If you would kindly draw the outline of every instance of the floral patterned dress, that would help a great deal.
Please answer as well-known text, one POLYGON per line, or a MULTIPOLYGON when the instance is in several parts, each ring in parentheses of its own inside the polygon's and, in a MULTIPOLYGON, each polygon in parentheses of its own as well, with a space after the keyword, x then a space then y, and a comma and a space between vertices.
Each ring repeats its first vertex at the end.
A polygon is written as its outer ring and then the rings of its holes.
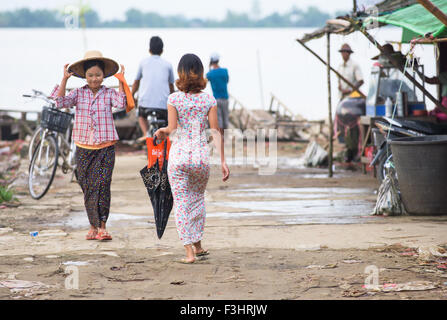
POLYGON ((178 123, 175 140, 171 146, 168 165, 168 176, 174 200, 176 225, 180 240, 186 245, 202 241, 206 214, 204 197, 206 186, 210 175, 209 156, 209 150, 206 133, 208 119, 207 115, 210 108, 216 105, 216 100, 211 95, 204 93, 191 94, 182 92, 175 92, 168 97, 168 104, 176 108, 178 117, 178 123))

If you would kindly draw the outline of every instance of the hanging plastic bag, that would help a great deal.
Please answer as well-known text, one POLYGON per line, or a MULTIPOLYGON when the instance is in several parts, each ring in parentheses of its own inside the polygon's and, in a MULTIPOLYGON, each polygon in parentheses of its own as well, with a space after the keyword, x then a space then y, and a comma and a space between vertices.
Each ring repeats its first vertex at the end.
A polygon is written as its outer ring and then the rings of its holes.
POLYGON ((164 153, 164 149, 165 143, 167 143, 167 147, 166 160, 170 159, 169 158, 169 151, 171 146, 171 142, 169 138, 169 137, 161 143, 154 145, 154 142, 152 137, 148 137, 147 139, 146 137, 146 141, 148 156, 148 164, 147 168, 151 168, 158 159, 160 171, 162 167, 164 159, 163 155, 164 153))
POLYGON ((404 207, 401 200, 399 191, 398 186, 396 181, 390 173, 388 173, 383 180, 381 186, 379 187, 376 205, 371 215, 379 215, 394 216, 406 214, 404 207))

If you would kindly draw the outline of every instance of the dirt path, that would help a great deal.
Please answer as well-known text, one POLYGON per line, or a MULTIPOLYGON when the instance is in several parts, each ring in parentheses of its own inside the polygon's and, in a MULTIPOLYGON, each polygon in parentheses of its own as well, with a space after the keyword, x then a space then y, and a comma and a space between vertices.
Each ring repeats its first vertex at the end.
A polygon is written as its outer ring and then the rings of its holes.
MULTIPOLYGON (((109 229, 114 238, 111 242, 84 241, 88 225, 82 202, 82 194, 77 184, 69 182, 69 176, 59 175, 49 193, 40 201, 31 200, 23 185, 17 184, 21 206, 0 210, 0 299, 287 299, 445 299, 447 295, 445 257, 420 255, 417 248, 447 244, 446 217, 371 217, 370 213, 375 202, 377 183, 371 176, 355 171, 338 171, 333 179, 327 179, 325 170, 288 167, 278 169, 274 175, 263 176, 253 167, 231 166, 232 175, 228 183, 221 182, 219 168, 214 165, 206 195, 207 211, 204 245, 212 253, 195 265, 185 265, 175 262, 183 256, 183 247, 178 239, 172 215, 162 240, 157 240, 149 199, 138 172, 147 163, 144 152, 128 154, 121 152, 117 158, 112 185, 112 202, 109 229), (379 285, 395 284, 367 289, 362 286, 376 278, 379 285), (40 234, 34 238, 28 234, 37 230, 40 234), (400 284, 410 283, 403 291, 400 284)), ((281 149, 280 156, 296 160, 299 148, 288 145, 281 149)))

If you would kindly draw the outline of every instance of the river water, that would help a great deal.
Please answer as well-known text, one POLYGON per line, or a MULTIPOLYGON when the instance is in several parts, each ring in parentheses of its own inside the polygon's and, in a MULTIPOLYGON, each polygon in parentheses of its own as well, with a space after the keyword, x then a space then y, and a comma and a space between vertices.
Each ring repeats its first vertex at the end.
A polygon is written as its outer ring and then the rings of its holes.
MULTIPOLYGON (((28 93, 34 88, 49 94, 55 84, 60 81, 64 64, 74 62, 82 58, 85 50, 99 49, 105 56, 115 59, 126 67, 126 77, 129 83, 133 82, 140 60, 148 55, 148 43, 151 36, 158 35, 164 40, 165 48, 163 57, 172 63, 175 70, 182 55, 186 53, 195 53, 201 58, 207 71, 209 55, 213 52, 218 52, 221 56, 221 65, 229 69, 230 79, 229 92, 248 108, 267 108, 270 102, 270 93, 274 94, 292 110, 308 119, 325 119, 327 115, 327 90, 326 67, 294 40, 315 29, 312 28, 297 28, 293 29, 89 29, 83 33, 80 29, 0 29, 1 48, 0 53, 0 66, 4 77, 0 89, 0 107, 18 107, 41 108, 42 102, 29 101, 22 97, 22 93, 28 93)), ((344 42, 350 43, 354 51, 352 58, 360 64, 365 80, 362 90, 366 94, 369 81, 369 73, 373 62, 371 58, 377 54, 378 50, 370 44, 362 34, 357 32, 347 36, 332 35, 331 40, 331 63, 336 67, 342 62, 338 50, 344 42)), ((426 74, 433 75, 435 68, 433 46, 419 46, 416 51, 426 65, 426 74)), ((388 27, 370 31, 382 43, 386 40, 399 40, 401 33, 400 29, 388 27)), ((309 47, 326 60, 326 38, 308 42, 309 47)), ((334 110, 338 100, 337 79, 332 75, 332 97, 334 110)), ((69 81, 69 87, 83 86, 83 80, 72 77, 69 81)), ((115 85, 117 80, 113 77, 105 80, 105 85, 115 85)), ((404 51, 408 50, 408 46, 403 46, 404 51)), ((435 94, 435 86, 430 90, 435 94)))

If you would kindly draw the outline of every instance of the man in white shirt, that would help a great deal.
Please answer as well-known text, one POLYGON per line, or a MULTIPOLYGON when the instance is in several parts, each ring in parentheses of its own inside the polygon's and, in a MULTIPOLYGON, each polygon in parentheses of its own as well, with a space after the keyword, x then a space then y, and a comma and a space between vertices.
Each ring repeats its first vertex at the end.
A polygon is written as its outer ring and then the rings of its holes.
MULTIPOLYGON (((341 54, 343 59, 343 63, 341 63, 337 71, 345 78, 350 82, 358 89, 364 82, 361 70, 358 64, 349 57, 353 52, 351 48, 348 44, 344 44, 339 51, 341 54)), ((339 78, 339 85, 338 87, 340 95, 340 100, 341 100, 350 95, 354 91, 352 87, 347 84, 346 82, 339 78)))
POLYGON ((146 135, 148 128, 147 116, 155 112, 158 120, 165 120, 167 124, 167 102, 169 94, 174 92, 174 77, 172 64, 160 57, 163 51, 163 40, 157 36, 153 36, 150 40, 149 52, 150 56, 142 60, 139 66, 136 77, 132 87, 133 96, 139 89, 138 106, 138 120, 143 136, 138 139, 139 142, 145 141, 146 135))
MULTIPOLYGON (((342 115, 336 114, 335 123, 335 130, 337 133, 338 139, 340 143, 345 143, 345 154, 344 159, 346 162, 357 161, 359 160, 359 149, 358 144, 359 140, 360 130, 358 123, 358 116, 348 114, 342 115)), ((356 88, 354 89, 339 77, 339 87, 338 85, 340 99, 340 103, 352 93, 361 86, 364 82, 362 74, 359 65, 350 58, 350 56, 353 52, 351 48, 348 44, 343 44, 339 51, 342 55, 343 61, 338 68, 338 72, 356 88)))

